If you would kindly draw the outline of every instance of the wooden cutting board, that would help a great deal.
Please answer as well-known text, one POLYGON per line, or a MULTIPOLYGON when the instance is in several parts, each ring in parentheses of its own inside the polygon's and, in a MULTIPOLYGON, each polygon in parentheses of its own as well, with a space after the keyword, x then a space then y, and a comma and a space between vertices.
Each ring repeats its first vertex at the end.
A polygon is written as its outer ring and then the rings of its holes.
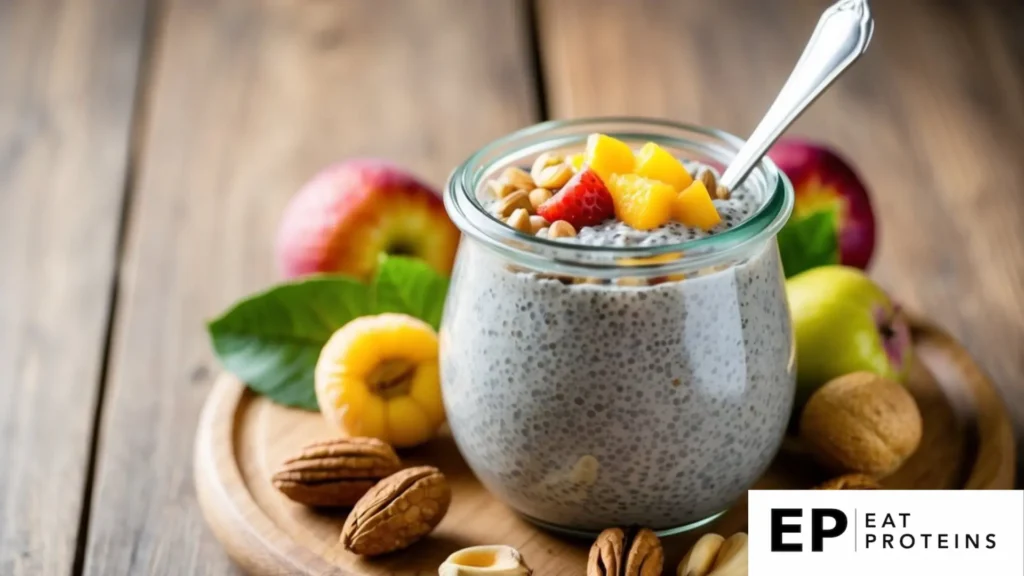
MULTIPOLYGON (((451 552, 470 545, 503 543, 519 548, 537 575, 582 575, 590 542, 568 540, 540 531, 489 495, 464 463, 447 434, 420 448, 400 454, 408 464, 428 463, 439 467, 449 478, 453 493, 452 508, 434 533, 409 549, 376 559, 363 559, 345 552, 338 541, 346 511, 332 513, 314 512, 283 497, 268 482, 273 471, 287 456, 311 441, 333 436, 320 414, 282 407, 250 392, 234 376, 221 375, 206 403, 197 433, 195 452, 195 478, 200 505, 209 524, 232 558, 251 574, 384 575, 436 574, 437 567, 451 552)), ((918 357, 908 383, 925 419, 920 450, 894 475, 883 482, 893 489, 1012 489, 1015 451, 1010 421, 996 389, 965 350, 945 332, 923 321, 914 321, 913 336, 918 357)), ((766 488, 809 488, 828 478, 796 452, 784 450, 757 487, 766 488)), ((742 502, 705 529, 725 534, 746 529, 746 503, 742 502)), ((666 574, 670 574, 698 533, 663 539, 666 551, 666 574)))

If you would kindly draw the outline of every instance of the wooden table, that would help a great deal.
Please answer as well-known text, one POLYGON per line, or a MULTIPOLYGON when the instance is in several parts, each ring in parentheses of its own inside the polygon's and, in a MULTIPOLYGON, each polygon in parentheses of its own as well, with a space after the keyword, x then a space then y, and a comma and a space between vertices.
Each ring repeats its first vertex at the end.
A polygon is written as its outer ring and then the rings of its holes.
MULTIPOLYGON (((394 157, 439 185, 455 164, 487 140, 545 118, 614 114, 662 116, 748 133, 781 85, 826 0, 505 1, 501 0, 265 0, 11 0, 0 3, 0 423, 0 574, 224 574, 236 571, 205 527, 195 501, 190 463, 196 418, 217 369, 202 324, 239 296, 272 283, 271 240, 282 206, 302 181, 331 160, 358 154, 394 157)), ((795 131, 833 143, 854 160, 874 192, 883 242, 873 272, 909 308, 927 313, 958 336, 997 380, 1019 426, 1024 422, 1024 110, 1024 5, 1013 0, 875 1, 877 28, 870 54, 801 119, 795 131)))

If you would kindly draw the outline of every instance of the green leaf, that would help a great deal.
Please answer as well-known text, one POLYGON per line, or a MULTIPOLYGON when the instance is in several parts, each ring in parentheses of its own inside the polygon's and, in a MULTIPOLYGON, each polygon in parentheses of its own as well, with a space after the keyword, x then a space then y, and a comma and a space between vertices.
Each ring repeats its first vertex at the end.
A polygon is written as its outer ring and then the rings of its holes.
POLYGON ((337 329, 356 317, 373 313, 375 300, 369 287, 353 279, 341 276, 321 276, 281 285, 243 300, 207 326, 216 354, 226 369, 234 374, 255 391, 285 405, 317 410, 313 378, 314 367, 322 347, 337 329))
POLYGON ((279 285, 265 292, 250 296, 207 325, 215 352, 225 368, 244 382, 253 390, 285 405, 317 410, 313 372, 321 350, 335 331, 357 317, 387 312, 404 313, 421 319, 439 329, 449 280, 420 260, 389 256, 381 261, 375 278, 369 286, 351 278, 336 275, 320 276, 279 285))
POLYGON ((825 208, 806 214, 792 217, 778 234, 778 242, 785 275, 788 278, 801 272, 815 267, 839 263, 838 218, 836 209, 825 208))
POLYGON ((449 279, 437 272, 422 260, 392 256, 382 260, 373 283, 376 300, 376 312, 395 312, 407 314, 423 320, 437 330, 440 326, 445 298, 448 289, 449 279))

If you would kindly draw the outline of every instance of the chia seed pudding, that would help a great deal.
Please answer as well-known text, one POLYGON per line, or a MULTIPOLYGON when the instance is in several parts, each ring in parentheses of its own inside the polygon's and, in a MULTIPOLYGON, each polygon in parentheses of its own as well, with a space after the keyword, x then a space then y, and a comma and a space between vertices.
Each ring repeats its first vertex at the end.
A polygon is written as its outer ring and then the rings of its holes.
MULTIPOLYGON (((587 258, 572 252, 592 249, 647 249, 721 235, 723 239, 760 211, 774 194, 789 195, 776 216, 748 239, 705 253, 698 265, 687 267, 686 258, 661 268, 599 267, 596 279, 585 273, 566 273, 557 262, 546 267, 518 254, 530 252, 520 240, 490 242, 490 235, 464 216, 465 199, 455 198, 457 178, 453 176, 446 204, 455 221, 467 234, 460 248, 442 324, 441 379, 449 423, 461 453, 484 485, 508 505, 537 522, 565 530, 594 532, 610 526, 641 525, 663 531, 688 526, 722 512, 741 497, 765 471, 779 448, 789 418, 794 392, 794 358, 790 321, 774 233, 791 208, 791 189, 781 180, 778 187, 749 185, 713 202, 722 220, 708 231, 674 221, 643 231, 615 219, 580 228, 576 236, 552 239, 562 246, 559 258, 586 266, 587 258)), ((474 185, 479 203, 469 209, 489 210, 497 200, 474 185)), ((695 175, 705 168, 688 160, 686 165, 695 175)))

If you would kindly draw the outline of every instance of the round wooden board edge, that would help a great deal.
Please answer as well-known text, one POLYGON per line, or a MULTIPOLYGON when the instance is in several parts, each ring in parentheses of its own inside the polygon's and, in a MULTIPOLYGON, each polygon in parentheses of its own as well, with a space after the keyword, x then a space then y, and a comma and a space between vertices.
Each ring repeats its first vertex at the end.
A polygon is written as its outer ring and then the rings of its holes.
POLYGON ((206 401, 200 418, 194 446, 194 478, 199 504, 208 525, 231 558, 249 574, 340 574, 344 576, 360 576, 354 573, 348 573, 294 542, 290 536, 278 528, 259 507, 248 491, 233 454, 235 421, 240 407, 251 393, 241 381, 227 373, 222 373, 217 379, 206 401))
MULTIPOLYGON (((307 549, 300 546, 274 524, 258 506, 249 493, 234 458, 234 425, 241 406, 252 395, 243 383, 228 373, 222 373, 217 379, 205 403, 197 431, 194 450, 194 476, 199 503, 207 523, 230 557, 250 574, 340 574, 344 576, 359 576, 327 562, 307 549)), ((911 324, 915 342, 929 343, 954 352, 948 358, 964 376, 976 405, 975 412, 986 416, 977 419, 977 453, 964 489, 1013 489, 1015 479, 1015 442, 1011 421, 999 392, 965 349, 945 331, 929 322, 914 317, 911 324)))
POLYGON ((963 346, 944 330, 933 323, 911 315, 912 338, 919 353, 928 354, 931 345, 946 350, 943 360, 952 363, 954 368, 962 374, 974 402, 974 419, 977 424, 977 451, 971 471, 964 485, 964 489, 1014 489, 1016 466, 1016 447, 1012 423, 1007 409, 1001 395, 987 375, 963 346))

